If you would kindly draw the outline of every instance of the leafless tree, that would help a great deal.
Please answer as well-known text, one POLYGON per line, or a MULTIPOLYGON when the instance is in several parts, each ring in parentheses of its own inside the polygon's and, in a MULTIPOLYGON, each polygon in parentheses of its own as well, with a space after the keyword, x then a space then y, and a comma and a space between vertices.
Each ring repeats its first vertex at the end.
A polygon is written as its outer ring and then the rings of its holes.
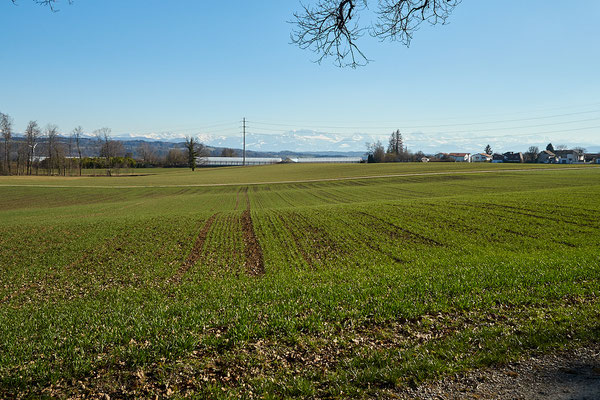
POLYGON ((561 151, 568 150, 568 146, 563 144, 558 144, 560 145, 555 146, 555 149, 559 151, 561 151))
POLYGON ((527 149, 529 150, 524 154, 525 162, 532 163, 536 161, 539 153, 539 148, 536 146, 531 146, 527 149))
POLYGON ((16 157, 17 165, 17 172, 16 170, 17 175, 23 175, 27 173, 27 169, 28 153, 29 152, 27 144, 25 141, 19 141, 17 148, 17 159, 16 157))
POLYGON ((165 165, 169 167, 178 167, 188 165, 188 158, 186 154, 182 150, 178 149, 170 149, 167 154, 165 158, 165 165))
POLYGON ((146 166, 156 164, 157 162, 157 155, 156 153, 148 143, 144 142, 138 146, 137 151, 137 152, 141 158, 141 159, 146 166))
POLYGON ((378 0, 376 15, 376 22, 370 24, 362 25, 359 20, 360 15, 368 6, 368 0, 315 0, 313 5, 302 5, 302 11, 294 13, 293 23, 295 27, 291 35, 292 42, 301 48, 311 50, 318 54, 317 63, 332 56, 335 64, 341 67, 348 66, 353 68, 364 65, 370 61, 367 57, 359 48, 357 42, 367 31, 373 37, 383 41, 398 41, 409 46, 414 34, 424 22, 434 25, 439 24, 445 24, 451 13, 462 0, 378 0))
POLYGON ((385 161, 385 150, 383 145, 380 140, 374 143, 366 143, 367 147, 368 163, 380 163, 385 161))
POLYGON ((112 141, 111 136, 111 129, 107 127, 104 127, 93 131, 99 146, 99 156, 104 158, 105 160, 107 171, 107 175, 111 176, 111 158, 113 157, 112 150, 110 143, 112 141))
POLYGON ((574 147, 573 150, 577 152, 580 155, 585 155, 587 151, 587 149, 583 147, 579 146, 578 147, 574 147))
POLYGON ((72 137, 75 141, 75 143, 78 155, 78 162, 79 176, 83 175, 82 174, 82 155, 80 143, 82 135, 83 135, 83 129, 81 126, 77 126, 72 132, 72 137))
POLYGON ((234 149, 228 148, 224 148, 221 152, 221 157, 236 157, 236 152, 234 149))
POLYGON ((58 127, 52 124, 48 124, 45 130, 45 134, 47 142, 47 161, 48 175, 52 175, 55 162, 54 154, 58 136, 58 127))
POLYGON ((40 130, 36 121, 30 121, 26 129, 25 134, 25 139, 27 146, 28 153, 26 169, 28 175, 31 175, 33 171, 33 164, 35 161, 35 150, 38 144, 38 140, 40 135, 40 130))
POLYGON ((2 137, 4 141, 4 166, 6 170, 9 175, 11 174, 10 155, 11 150, 12 128, 12 118, 8 115, 0 112, 0 130, 2 137))

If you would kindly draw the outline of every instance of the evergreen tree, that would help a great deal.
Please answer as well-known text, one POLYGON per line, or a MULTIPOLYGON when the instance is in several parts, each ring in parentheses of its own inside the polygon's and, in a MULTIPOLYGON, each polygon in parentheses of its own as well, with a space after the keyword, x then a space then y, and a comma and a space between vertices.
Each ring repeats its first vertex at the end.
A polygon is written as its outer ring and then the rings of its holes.
POLYGON ((404 151, 403 138, 401 132, 400 134, 400 130, 397 130, 391 134, 387 151, 387 153, 396 155, 397 156, 401 155, 404 151))
POLYGON ((188 154, 188 166, 193 170, 191 171, 195 171, 196 165, 196 157, 198 156, 198 152, 196 148, 198 143, 196 139, 192 137, 191 138, 187 137, 186 136, 185 146, 187 150, 188 154))

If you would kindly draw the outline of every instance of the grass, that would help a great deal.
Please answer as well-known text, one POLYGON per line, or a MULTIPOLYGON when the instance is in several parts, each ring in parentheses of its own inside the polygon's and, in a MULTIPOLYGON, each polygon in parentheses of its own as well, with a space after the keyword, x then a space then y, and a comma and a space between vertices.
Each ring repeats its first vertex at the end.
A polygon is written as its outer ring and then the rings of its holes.
POLYGON ((537 167, 531 171, 509 171, 524 165, 389 165, 289 165, 185 171, 169 170, 146 176, 110 178, 13 177, 0 179, 0 397, 103 395, 235 398, 329 397, 338 398, 389 396, 399 387, 469 369, 502 363, 530 353, 583 345, 600 340, 600 199, 599 170, 537 167), (256 183, 388 175, 405 175, 370 179, 260 184, 256 183), (249 265, 249 254, 260 254, 261 270, 249 265), (251 223, 243 222, 243 212, 250 208, 251 223), (193 186, 214 183, 237 183, 229 186, 193 186), (192 253, 195 262, 186 267, 192 253))

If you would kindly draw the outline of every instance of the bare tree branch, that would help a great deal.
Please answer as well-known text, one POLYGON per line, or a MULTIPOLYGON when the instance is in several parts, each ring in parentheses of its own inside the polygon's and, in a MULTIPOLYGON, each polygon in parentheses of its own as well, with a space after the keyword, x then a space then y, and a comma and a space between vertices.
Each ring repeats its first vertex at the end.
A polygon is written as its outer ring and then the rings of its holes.
POLYGON ((356 67, 368 63, 368 59, 357 46, 356 42, 363 34, 365 29, 360 27, 359 23, 358 12, 366 7, 366 0, 318 0, 316 5, 312 7, 303 5, 303 11, 299 13, 294 13, 294 23, 296 27, 291 35, 292 42, 303 49, 310 49, 321 55, 315 62, 321 63, 325 58, 334 57, 336 64, 341 67, 345 66, 356 67))
POLYGON ((359 13, 367 8, 368 4, 367 0, 317 0, 312 7, 302 4, 303 11, 294 13, 294 20, 290 22, 296 26, 291 36, 292 42, 302 49, 309 49, 320 55, 316 61, 320 63, 326 58, 333 57, 336 65, 341 67, 348 66, 353 68, 364 65, 370 61, 360 49, 357 44, 358 39, 363 36, 365 30, 369 30, 370 35, 384 41, 399 41, 408 46, 412 39, 414 33, 420 26, 425 21, 432 25, 445 24, 451 13, 462 0, 378 0, 377 22, 362 27, 359 23, 359 13))
POLYGON ((383 40, 399 41, 408 46, 412 39, 413 33, 418 30, 419 26, 425 21, 432 25, 441 24, 445 24, 452 11, 460 2, 460 0, 379 0, 378 21, 373 28, 372 35, 383 40))
MULTIPOLYGON (((59 0, 33 0, 35 3, 40 5, 47 6, 54 12, 59 11, 56 7, 57 3, 59 3, 59 0)), ((13 4, 17 4, 17 0, 11 0, 13 4)), ((73 3, 73 0, 67 0, 68 3, 71 4, 73 3)))

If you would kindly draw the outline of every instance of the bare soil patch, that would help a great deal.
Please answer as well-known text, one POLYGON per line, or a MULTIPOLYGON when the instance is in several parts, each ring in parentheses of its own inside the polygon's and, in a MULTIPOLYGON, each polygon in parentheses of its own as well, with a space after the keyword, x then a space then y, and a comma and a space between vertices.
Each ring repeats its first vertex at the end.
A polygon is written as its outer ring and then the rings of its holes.
POLYGON ((242 213, 241 220, 245 248, 246 262, 246 269, 248 273, 253 276, 259 276, 264 275, 265 271, 263 257, 262 249, 259 243, 254 230, 251 216, 249 208, 242 213))

